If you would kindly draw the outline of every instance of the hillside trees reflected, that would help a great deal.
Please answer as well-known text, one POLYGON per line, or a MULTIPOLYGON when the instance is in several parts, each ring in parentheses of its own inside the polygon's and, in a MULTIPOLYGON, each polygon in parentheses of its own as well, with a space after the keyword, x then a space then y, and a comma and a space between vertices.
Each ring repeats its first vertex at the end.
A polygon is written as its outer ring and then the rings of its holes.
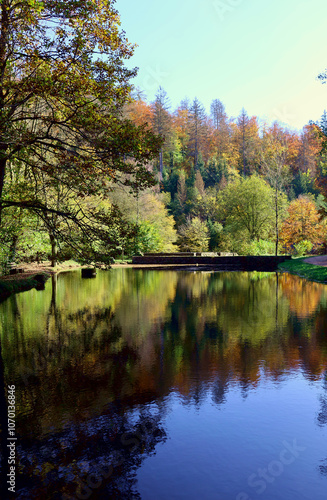
POLYGON ((327 351, 323 330, 324 315, 326 310, 326 292, 323 285, 308 283, 296 277, 271 273, 182 273, 118 270, 108 273, 99 273, 97 280, 80 280, 78 273, 70 273, 48 283, 44 292, 33 290, 28 292, 33 298, 33 307, 27 294, 13 296, 3 304, 2 342, 6 379, 15 380, 21 390, 24 407, 21 418, 27 426, 32 412, 36 421, 41 417, 43 430, 54 420, 60 422, 64 413, 70 418, 82 418, 86 407, 89 412, 98 411, 111 401, 142 398, 141 394, 166 395, 175 386, 185 397, 203 382, 213 381, 218 401, 224 399, 225 389, 230 383, 240 383, 245 389, 257 385, 263 372, 277 381, 286 370, 297 369, 302 365, 307 377, 320 377, 326 363, 327 351))
MULTIPOLYGON (((43 292, 35 290, 12 296, 1 305, 1 342, 5 385, 8 381, 15 384, 18 396, 17 415, 17 432, 22 443, 21 456, 37 441, 37 446, 45 446, 50 436, 60 435, 68 429, 91 424, 98 417, 112 412, 113 404, 118 415, 124 415, 128 409, 141 408, 155 401, 164 413, 166 398, 175 391, 184 404, 199 407, 208 395, 217 406, 223 406, 232 387, 239 387, 243 398, 266 379, 280 384, 291 371, 301 371, 308 380, 319 380, 327 367, 327 346, 325 333, 327 294, 324 285, 309 283, 296 277, 271 273, 223 273, 135 271, 131 269, 117 269, 109 272, 100 272, 95 280, 81 280, 79 273, 68 273, 48 281, 43 292)), ((24 474, 32 474, 28 466, 24 474)))

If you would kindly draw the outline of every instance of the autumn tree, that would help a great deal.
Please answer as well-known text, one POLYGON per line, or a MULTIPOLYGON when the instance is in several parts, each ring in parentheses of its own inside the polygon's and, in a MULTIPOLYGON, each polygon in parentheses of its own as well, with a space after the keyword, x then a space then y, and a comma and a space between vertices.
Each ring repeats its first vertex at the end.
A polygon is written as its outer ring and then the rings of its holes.
MULTIPOLYGON (((317 173, 314 179, 314 186, 322 195, 327 196, 327 113, 325 109, 320 120, 316 123, 310 121, 310 125, 315 125, 315 131, 319 138, 321 144, 321 148, 319 153, 316 159, 316 169, 317 173)), ((310 181, 312 178, 310 175, 310 181)))
POLYGON ((174 133, 175 133, 177 145, 180 153, 180 166, 187 170, 188 168, 188 148, 190 137, 189 123, 190 111, 189 113, 190 103, 185 99, 181 101, 180 105, 174 113, 172 117, 172 124, 174 133))
POLYGON ((248 175, 254 172, 254 167, 258 156, 256 156, 258 143, 258 126, 256 117, 252 117, 250 118, 244 108, 243 108, 237 119, 237 126, 236 133, 234 137, 240 154, 240 163, 239 168, 243 175, 243 176, 248 175))
MULTIPOLYGON (((6 190, 6 179, 18 164, 29 173, 29 178, 35 189, 35 173, 41 169, 46 175, 55 179, 58 173, 64 171, 67 181, 75 190, 75 197, 101 193, 103 178, 120 181, 133 187, 147 185, 153 181, 145 166, 146 162, 156 155, 161 142, 143 126, 138 127, 122 117, 122 107, 129 97, 131 89, 130 79, 136 74, 136 70, 124 67, 124 60, 131 57, 134 49, 120 29, 119 14, 113 7, 114 1, 50 0, 46 2, 26 0, 2 0, 1 4, 0 37, 0 212, 15 205, 41 214, 49 209, 37 196, 37 190, 17 193, 13 198, 6 190)), ((59 209, 60 216, 73 219, 73 215, 59 209)))
POLYGON ((214 128, 214 134, 213 134, 216 153, 219 159, 228 149, 229 141, 229 135, 228 118, 223 103, 218 99, 214 99, 211 104, 210 111, 213 124, 214 128))
MULTIPOLYGON (((177 236, 174 227, 175 222, 172 215, 169 215, 166 206, 168 195, 165 193, 155 193, 149 189, 142 191, 136 199, 126 188, 117 186, 108 194, 109 201, 119 209, 125 222, 134 227, 137 237, 139 250, 143 252, 150 251, 165 251, 167 252, 175 250, 173 244, 176 240, 177 236)), ((124 254, 132 255, 133 251, 133 240, 126 238, 124 254)))
POLYGON ((288 209, 288 216, 282 224, 280 239, 282 243, 287 251, 292 251, 293 246, 304 241, 309 241, 316 247, 324 242, 326 235, 326 225, 320 221, 319 214, 314 202, 309 197, 301 196, 297 199, 292 201, 288 209))
POLYGON ((159 135, 163 137, 165 141, 160 150, 159 155, 159 170, 160 178, 162 178, 163 170, 163 164, 164 146, 166 150, 169 145, 169 138, 171 131, 171 117, 169 113, 170 104, 168 96, 165 90, 160 86, 155 97, 155 100, 152 104, 152 120, 153 130, 159 135))
POLYGON ((201 144, 204 138, 204 127, 206 119, 206 115, 204 107, 199 100, 195 97, 191 106, 189 115, 190 133, 190 141, 189 146, 191 154, 193 160, 194 168, 197 166, 199 155, 201 148, 201 144))
POLYGON ((199 170, 196 171, 195 182, 194 187, 196 188, 199 194, 199 195, 203 197, 205 193, 205 189, 203 179, 199 170))
POLYGON ((181 251, 188 252, 188 251, 195 252, 204 252, 208 251, 209 243, 209 233, 208 229, 207 224, 203 222, 198 218, 190 219, 183 225, 179 228, 178 234, 178 238, 177 242, 181 251))
POLYGON ((138 93, 132 100, 132 101, 127 104, 125 108, 125 112, 128 117, 132 122, 138 126, 145 125, 152 129, 153 117, 153 111, 151 108, 151 106, 146 103, 138 93))
POLYGON ((306 177, 311 180, 312 188, 313 186, 317 171, 318 156, 322 149, 324 140, 320 133, 319 127, 314 124, 304 126, 299 138, 299 148, 296 162, 297 164, 297 176, 301 184, 301 179, 306 177))
POLYGON ((226 188, 218 193, 217 201, 221 208, 221 222, 225 222, 226 225, 236 230, 246 231, 249 240, 256 240, 267 237, 272 228, 274 219, 273 206, 273 191, 266 181, 256 175, 239 180, 226 186, 226 188))
POLYGON ((275 255, 277 256, 278 252, 279 238, 279 229, 280 223, 285 214, 285 194, 283 197, 283 191, 290 179, 289 167, 287 163, 287 147, 284 135, 283 130, 275 123, 270 129, 266 130, 263 136, 262 143, 261 160, 262 172, 274 191, 274 204, 275 226, 275 255))

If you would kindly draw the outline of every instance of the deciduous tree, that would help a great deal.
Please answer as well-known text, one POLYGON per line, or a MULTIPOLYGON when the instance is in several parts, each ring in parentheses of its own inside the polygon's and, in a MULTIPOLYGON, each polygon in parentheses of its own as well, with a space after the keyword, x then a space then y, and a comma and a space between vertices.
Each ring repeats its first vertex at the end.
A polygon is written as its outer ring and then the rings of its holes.
POLYGON ((207 224, 203 222, 198 218, 188 220, 186 224, 182 225, 179 229, 179 233, 177 242, 181 251, 188 252, 186 251, 197 252, 207 252, 209 245, 209 233, 208 229, 207 224))
POLYGON ((309 241, 316 247, 324 242, 326 238, 326 225, 320 221, 319 214, 314 202, 310 199, 301 195, 298 199, 292 201, 288 209, 288 216, 282 224, 280 239, 287 251, 292 251, 292 246, 303 241, 309 241))
POLYGON ((264 239, 272 229, 274 220, 273 201, 274 190, 264 180, 256 175, 253 175, 230 184, 224 189, 218 193, 218 202, 222 209, 222 215, 227 226, 234 228, 235 231, 246 231, 250 240, 255 240, 264 239))
POLYGON ((136 70, 125 68, 124 60, 131 57, 134 49, 121 30, 118 12, 113 7, 115 1, 50 0, 46 2, 26 0, 2 0, 0 6, 0 215, 11 206, 32 212, 49 222, 51 213, 80 226, 85 235, 94 218, 82 217, 82 210, 69 210, 73 206, 49 204, 50 197, 41 196, 40 179, 66 185, 73 191, 76 200, 92 195, 103 195, 103 188, 107 181, 124 183, 137 190, 154 183, 153 177, 145 164, 157 155, 161 142, 145 125, 137 126, 123 116, 123 106, 130 97, 131 88, 130 79, 136 74, 136 70), (15 168, 23 171, 26 189, 7 190, 15 168))
POLYGON ((237 126, 236 133, 234 137, 240 154, 240 163, 239 168, 243 175, 244 176, 254 173, 257 160, 257 156, 259 141, 258 133, 259 129, 256 117, 251 117, 250 119, 244 108, 243 108, 237 120, 237 126))
POLYGON ((47 209, 38 198, 22 199, 9 199, 3 192, 7 170, 19 163, 31 172, 31 179, 35 170, 40 169, 55 178, 58 170, 64 167, 69 175, 69 181, 76 189, 77 196, 80 192, 94 193, 101 188, 101 176, 126 182, 131 181, 125 174, 133 174, 137 166, 139 178, 146 182, 151 179, 143 164, 155 155, 160 144, 149 131, 122 118, 122 107, 131 91, 130 79, 137 71, 125 68, 124 59, 130 58, 134 49, 120 29, 119 14, 113 7, 114 1, 50 0, 46 2, 25 0, 2 0, 0 9, 0 209, 15 205, 42 211, 47 209))
POLYGON ((265 131, 262 141, 262 149, 261 153, 262 171, 266 179, 267 179, 274 191, 274 204, 275 226, 275 255, 277 256, 278 252, 279 238, 279 228, 281 220, 285 217, 286 201, 283 191, 290 179, 289 167, 287 161, 288 152, 283 130, 279 128, 277 124, 274 124, 270 129, 265 131))
POLYGON ((157 92, 155 100, 152 104, 152 122, 153 130, 164 139, 164 143, 161 148, 159 154, 159 170, 160 178, 162 178, 163 170, 163 166, 164 146, 167 148, 169 145, 169 140, 171 133, 171 117, 169 113, 170 104, 168 96, 165 90, 160 86, 157 92))
POLYGON ((210 110, 214 128, 214 132, 213 134, 215 150, 218 158, 220 158, 223 154, 228 152, 230 139, 230 134, 228 120, 227 115, 225 111, 225 107, 222 102, 218 99, 214 99, 211 104, 210 110))
POLYGON ((204 138, 204 128, 206 120, 206 116, 205 109, 201 102, 195 97, 191 106, 189 114, 190 134, 190 141, 189 146, 191 154, 194 164, 194 168, 196 168, 201 148, 201 143, 204 138))

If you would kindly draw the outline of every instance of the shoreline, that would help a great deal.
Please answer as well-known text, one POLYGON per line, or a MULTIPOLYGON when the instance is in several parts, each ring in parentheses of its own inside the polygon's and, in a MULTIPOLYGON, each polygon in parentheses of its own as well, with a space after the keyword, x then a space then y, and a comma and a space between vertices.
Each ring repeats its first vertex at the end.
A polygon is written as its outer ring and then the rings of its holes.
POLYGON ((309 281, 325 284, 327 284, 327 256, 317 256, 315 257, 304 257, 290 260, 286 262, 282 263, 278 266, 279 270, 283 272, 287 272, 293 275, 296 275, 309 281))
MULTIPOLYGON (((27 291, 34 288, 41 290, 45 283, 51 276, 59 274, 63 272, 74 271, 85 268, 87 266, 68 261, 67 263, 60 264, 53 268, 47 261, 39 264, 35 263, 22 265, 24 272, 17 274, 0 276, 0 302, 2 302, 13 294, 27 291)), ((286 261, 278 265, 278 269, 282 272, 286 272, 316 282, 327 284, 327 254, 326 256, 306 257, 286 261)), ((196 265, 184 264, 175 265, 169 264, 142 264, 120 263, 115 263, 111 265, 111 269, 120 268, 128 268, 150 270, 201 270, 205 271, 214 270, 215 266, 196 265)))
POLYGON ((45 282, 52 276, 63 272, 81 269, 83 266, 76 264, 57 265, 54 269, 50 263, 45 262, 39 264, 35 263, 29 264, 24 264, 20 267, 24 268, 24 272, 16 274, 0 276, 0 302, 2 302, 14 294, 28 291, 35 288, 40 290, 44 288, 45 282))
MULTIPOLYGON (((50 262, 34 263, 28 263, 19 265, 16 267, 22 267, 24 272, 16 274, 0 276, 0 303, 2 302, 14 294, 28 291, 34 288, 38 289, 42 289, 46 281, 52 276, 71 271, 76 271, 89 266, 84 265, 80 265, 72 261, 67 261, 52 268, 50 262)), ((134 267, 130 264, 117 263, 111 265, 111 268, 134 267)))

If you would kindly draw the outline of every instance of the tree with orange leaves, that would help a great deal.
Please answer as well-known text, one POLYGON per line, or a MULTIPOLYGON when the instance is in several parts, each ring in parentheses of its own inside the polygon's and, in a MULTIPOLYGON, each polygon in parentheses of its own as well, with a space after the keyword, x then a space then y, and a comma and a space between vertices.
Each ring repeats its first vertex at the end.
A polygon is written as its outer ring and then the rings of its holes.
POLYGON ((257 118, 253 116, 249 117, 244 107, 237 119, 234 137, 233 138, 237 150, 239 154, 239 171, 244 177, 253 174, 257 169, 260 157, 259 150, 259 128, 257 118))
POLYGON ((137 98, 132 100, 126 107, 126 112, 127 116, 136 126, 140 126, 145 125, 151 129, 151 125, 153 120, 153 111, 149 105, 141 98, 137 98))
POLYGON ((323 140, 321 136, 320 131, 318 126, 314 124, 309 124, 304 127, 302 132, 300 136, 300 145, 298 153, 297 161, 298 165, 298 171, 303 172, 310 172, 314 178, 316 171, 318 156, 322 148, 323 140))
POLYGON ((326 235, 326 226, 320 219, 318 211, 313 201, 307 197, 302 196, 297 199, 292 201, 288 209, 288 216, 285 220, 282 225, 280 236, 280 240, 287 251, 291 251, 294 245, 306 240, 311 242, 316 247, 324 242, 326 235))

